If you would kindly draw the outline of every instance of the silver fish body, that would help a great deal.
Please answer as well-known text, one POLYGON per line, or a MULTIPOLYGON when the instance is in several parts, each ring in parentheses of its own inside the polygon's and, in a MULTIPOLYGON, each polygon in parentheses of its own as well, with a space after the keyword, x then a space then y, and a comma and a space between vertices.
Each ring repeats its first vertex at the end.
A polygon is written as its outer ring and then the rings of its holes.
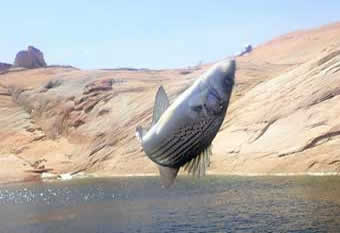
MULTIPOLYGON (((234 76, 236 67, 234 59, 218 63, 194 82, 194 84, 185 91, 168 107, 168 100, 163 88, 161 87, 156 97, 156 102, 154 111, 154 115, 157 115, 157 103, 161 106, 159 116, 153 119, 153 124, 148 132, 144 132, 138 131, 144 151, 150 159, 159 165, 162 177, 162 169, 166 172, 166 168, 171 168, 176 174, 168 180, 172 184, 177 174, 179 168, 192 163, 193 170, 200 166, 199 163, 203 163, 205 160, 201 159, 195 162, 194 160, 201 155, 209 148, 219 129, 224 119, 227 109, 234 82, 234 76)), ((205 174, 205 163, 203 168, 205 174)))

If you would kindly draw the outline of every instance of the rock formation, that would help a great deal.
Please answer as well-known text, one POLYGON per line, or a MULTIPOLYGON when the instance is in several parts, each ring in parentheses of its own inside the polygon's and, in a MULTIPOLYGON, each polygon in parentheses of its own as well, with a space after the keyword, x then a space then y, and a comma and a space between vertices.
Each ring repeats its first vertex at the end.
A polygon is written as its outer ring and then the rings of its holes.
POLYGON ((7 70, 12 67, 12 65, 7 63, 1 63, 0 61, 0 72, 7 70))
POLYGON ((251 44, 246 44, 248 45, 244 46, 243 50, 236 55, 238 56, 243 56, 250 53, 253 49, 251 44))
POLYGON ((32 68, 36 68, 45 67, 47 66, 42 52, 38 49, 32 46, 28 46, 28 49, 26 50, 19 51, 15 57, 14 66, 18 67, 22 67, 30 69, 32 68))
MULTIPOLYGON (((171 101, 212 64, 206 64, 188 74, 182 74, 182 70, 149 70, 141 71, 107 70, 81 71, 68 67, 54 67, 13 72, 0 75, 0 177, 0 182, 37 178, 39 172, 46 171, 57 174, 82 172, 100 175, 159 174, 155 165, 143 154, 135 136, 135 128, 137 124, 148 127, 147 122, 150 122, 155 93, 161 83, 166 89, 171 101)), ((340 127, 339 123, 340 107, 340 23, 306 31, 299 31, 282 36, 257 47, 249 55, 237 58, 238 70, 236 76, 236 85, 225 121, 213 144, 212 162, 208 172, 219 174, 297 174, 315 173, 340 174, 340 127)))

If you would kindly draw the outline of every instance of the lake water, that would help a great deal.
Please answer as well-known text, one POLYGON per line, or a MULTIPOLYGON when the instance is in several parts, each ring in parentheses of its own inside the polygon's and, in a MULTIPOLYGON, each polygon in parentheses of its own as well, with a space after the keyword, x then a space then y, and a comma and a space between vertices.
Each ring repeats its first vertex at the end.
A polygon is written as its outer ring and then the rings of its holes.
POLYGON ((340 177, 252 177, 210 176, 200 179, 194 179, 190 177, 180 176, 174 187, 168 190, 161 188, 158 177, 87 179, 62 182, 4 185, 0 187, 0 233, 52 233, 63 232, 67 233, 156 232, 275 232, 340 232, 340 177))

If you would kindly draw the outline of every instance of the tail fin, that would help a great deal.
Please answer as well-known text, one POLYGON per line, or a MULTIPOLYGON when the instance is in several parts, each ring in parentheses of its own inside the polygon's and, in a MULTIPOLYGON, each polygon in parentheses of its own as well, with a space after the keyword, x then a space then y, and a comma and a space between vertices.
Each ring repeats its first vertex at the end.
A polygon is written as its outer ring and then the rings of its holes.
POLYGON ((173 185, 174 182, 176 177, 179 170, 179 168, 174 168, 166 167, 158 165, 159 170, 160 174, 161 184, 162 182, 163 187, 168 188, 173 185))
MULTIPOLYGON (((158 165, 159 170, 160 174, 161 184, 162 182, 163 187, 168 188, 173 185, 174 182, 176 177, 179 170, 179 168, 172 168, 158 165)), ((143 136, 147 133, 146 129, 142 128, 141 126, 137 126, 136 129, 136 136, 142 145, 143 147, 143 136)))

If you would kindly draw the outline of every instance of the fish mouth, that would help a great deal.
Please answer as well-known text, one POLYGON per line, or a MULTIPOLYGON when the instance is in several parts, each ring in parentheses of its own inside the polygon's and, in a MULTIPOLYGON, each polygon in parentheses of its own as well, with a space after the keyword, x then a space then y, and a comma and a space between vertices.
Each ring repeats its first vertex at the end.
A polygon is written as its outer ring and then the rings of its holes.
POLYGON ((237 59, 233 58, 229 60, 229 63, 226 70, 225 71, 226 73, 234 75, 235 72, 237 68, 236 65, 236 60, 237 59))
POLYGON ((236 58, 234 57, 227 59, 220 62, 221 66, 221 68, 222 72, 230 74, 232 70, 233 71, 236 70, 236 58))

